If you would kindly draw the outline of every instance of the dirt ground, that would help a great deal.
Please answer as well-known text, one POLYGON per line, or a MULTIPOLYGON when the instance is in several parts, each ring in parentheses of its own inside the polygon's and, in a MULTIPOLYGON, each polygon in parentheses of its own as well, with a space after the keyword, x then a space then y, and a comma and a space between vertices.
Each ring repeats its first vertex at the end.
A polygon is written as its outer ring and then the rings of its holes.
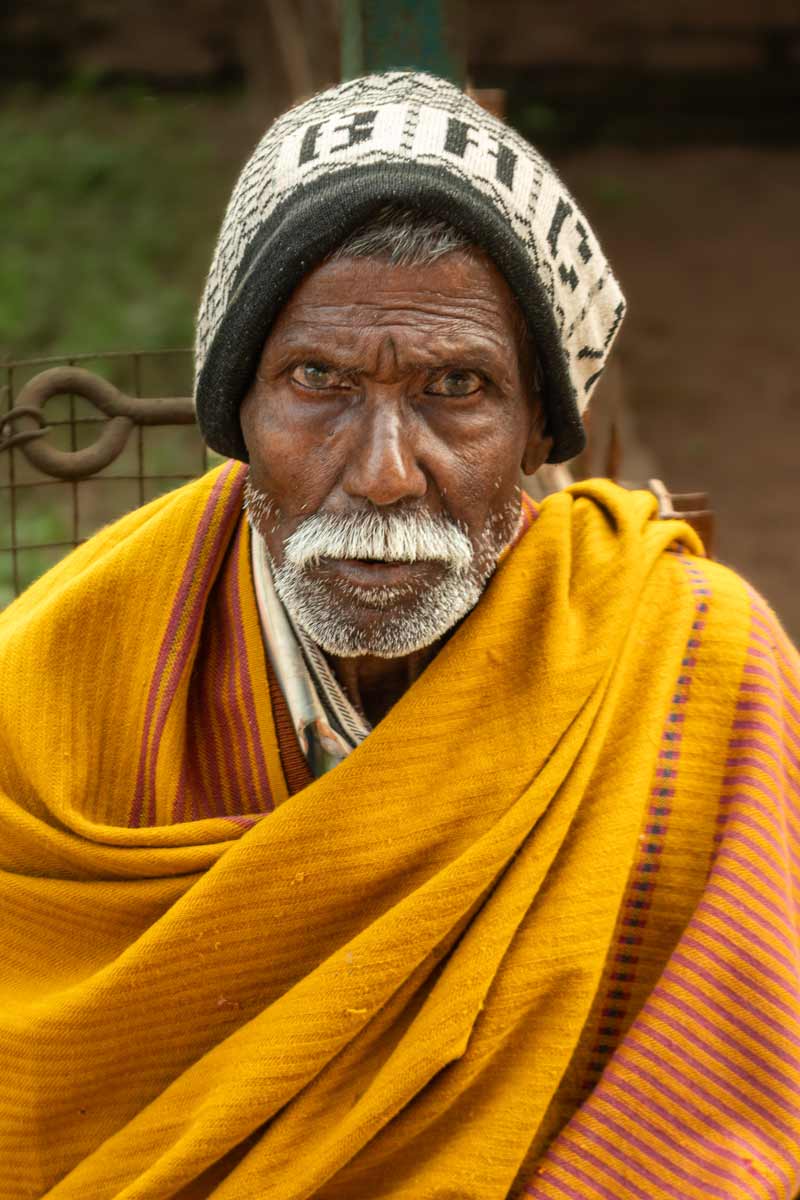
POLYGON ((800 340, 798 336, 798 264, 800 257, 800 155, 793 151, 701 147, 649 152, 607 148, 584 152, 560 163, 562 175, 591 216, 629 300, 629 313, 617 347, 626 405, 639 440, 654 459, 657 472, 673 491, 709 491, 716 518, 716 557, 738 569, 770 600, 796 642, 800 639, 800 469, 800 340))

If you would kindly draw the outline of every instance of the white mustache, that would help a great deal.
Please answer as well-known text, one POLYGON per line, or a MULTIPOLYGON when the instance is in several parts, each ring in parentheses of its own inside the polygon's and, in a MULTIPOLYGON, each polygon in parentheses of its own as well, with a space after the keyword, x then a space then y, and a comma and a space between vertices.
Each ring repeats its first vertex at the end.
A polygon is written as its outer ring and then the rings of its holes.
POLYGON ((472 544, 463 529, 453 521, 421 511, 389 512, 365 512, 346 515, 317 513, 305 520, 287 539, 284 546, 285 561, 296 567, 315 565, 322 559, 375 559, 393 562, 438 561, 464 573, 471 565, 474 555, 472 544))

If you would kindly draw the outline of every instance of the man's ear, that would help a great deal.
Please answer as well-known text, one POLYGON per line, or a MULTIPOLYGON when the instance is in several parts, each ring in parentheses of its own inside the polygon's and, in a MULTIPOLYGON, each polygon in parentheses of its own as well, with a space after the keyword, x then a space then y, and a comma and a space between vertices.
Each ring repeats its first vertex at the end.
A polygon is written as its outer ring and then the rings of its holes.
POLYGON ((538 396, 534 401, 535 408, 527 441, 523 453, 521 464, 523 473, 527 475, 533 475, 546 460, 553 446, 553 437, 545 432, 546 422, 544 407, 538 396))

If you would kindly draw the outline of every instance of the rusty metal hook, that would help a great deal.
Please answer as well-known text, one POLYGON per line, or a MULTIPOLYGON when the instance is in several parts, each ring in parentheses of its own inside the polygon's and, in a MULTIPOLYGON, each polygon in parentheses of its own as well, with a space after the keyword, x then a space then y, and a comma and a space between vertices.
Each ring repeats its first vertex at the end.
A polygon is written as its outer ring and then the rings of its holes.
MULTIPOLYGON (((176 425, 194 424, 195 418, 192 398, 144 399, 129 396, 101 377, 79 367, 58 367, 42 371, 29 381, 19 394, 19 404, 13 412, 35 417, 44 427, 40 430, 11 435, 21 447, 26 458, 39 470, 52 477, 65 480, 82 480, 96 474, 112 463, 122 453, 133 426, 176 425), (65 394, 78 395, 86 399, 108 418, 95 443, 79 450, 65 451, 37 440, 49 430, 42 410, 46 402, 55 396, 65 394)), ((9 448, 6 443, 0 441, 0 449, 9 448)))
POLYGON ((15 446, 21 446, 46 435, 49 429, 44 415, 40 410, 29 405, 18 405, 8 411, 0 417, 0 453, 10 449, 15 446), (39 423, 40 428, 33 430, 21 430, 17 432, 8 432, 15 421, 21 418, 32 418, 39 423))

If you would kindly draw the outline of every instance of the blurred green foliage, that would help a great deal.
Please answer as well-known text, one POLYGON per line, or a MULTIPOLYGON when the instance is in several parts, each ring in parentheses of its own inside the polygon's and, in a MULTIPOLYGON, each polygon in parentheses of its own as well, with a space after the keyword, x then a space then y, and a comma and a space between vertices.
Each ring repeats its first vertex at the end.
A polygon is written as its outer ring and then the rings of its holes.
POLYGON ((22 91, 6 96, 0 114, 0 203, 4 224, 4 251, 0 259, 0 358, 131 348, 155 349, 190 344, 197 301, 230 182, 229 172, 219 169, 213 138, 205 136, 204 101, 185 97, 152 98, 139 89, 96 90, 92 79, 82 77, 64 93, 43 95, 22 91))
MULTIPOLYGON (((195 312, 217 230, 239 158, 246 149, 228 135, 239 127, 224 98, 171 95, 155 98, 139 87, 99 88, 95 77, 84 73, 59 93, 6 92, 0 112, 0 210, 3 214, 3 252, 0 256, 0 361, 134 349, 150 351, 191 345, 195 312)), ((14 526, 18 545, 29 547, 17 558, 22 584, 29 582, 63 556, 64 550, 43 548, 72 538, 72 493, 68 485, 26 488, 17 492, 14 526)), ((146 472, 164 476, 202 470, 201 440, 195 430, 167 429, 149 433, 146 472)), ((81 484, 81 537, 140 502, 136 485, 81 484)), ((169 357, 151 364, 142 386, 148 395, 188 395, 191 387, 191 359, 169 357)), ((12 598, 11 518, 8 455, 0 463, 0 516, 0 609, 12 598)), ((94 360, 85 364, 129 391, 133 386, 129 359, 94 360)), ((178 484, 175 477, 147 483, 146 500, 178 484)), ((137 472, 132 448, 108 473, 137 472)), ((17 369, 14 378, 16 392, 35 367, 17 369)), ((49 419, 58 419, 66 400, 48 404, 49 419)))

